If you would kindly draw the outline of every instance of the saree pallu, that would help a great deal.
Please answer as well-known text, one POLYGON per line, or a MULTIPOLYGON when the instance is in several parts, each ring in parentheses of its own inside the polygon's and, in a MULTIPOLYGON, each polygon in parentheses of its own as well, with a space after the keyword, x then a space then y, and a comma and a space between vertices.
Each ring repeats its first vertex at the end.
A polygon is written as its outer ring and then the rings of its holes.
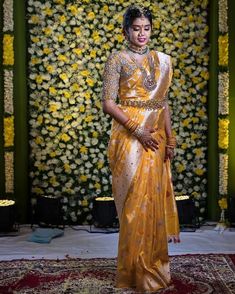
MULTIPOLYGON (((140 142, 128 131, 121 125, 114 120, 113 122, 108 152, 111 171, 112 171, 112 188, 120 224, 116 286, 122 288, 134 288, 139 291, 143 291, 152 292, 168 286, 171 280, 169 268, 168 245, 167 236, 179 235, 179 228, 177 210, 172 186, 170 164, 169 160, 165 160, 166 135, 165 130, 165 111, 164 107, 146 110, 148 109, 119 105, 126 115, 141 125, 158 129, 151 135, 157 140, 159 147, 156 151, 148 150, 146 152, 140 142)), ((169 72, 167 83, 161 84, 164 80, 164 75, 162 72, 156 90, 150 93, 156 97, 157 95, 164 96, 169 86, 169 72)), ((147 92, 141 89, 141 85, 140 74, 131 77, 134 82, 135 87, 142 91, 141 98, 146 101, 150 98, 147 92)), ((133 84, 129 83, 131 89, 125 88, 121 85, 121 99, 128 99, 128 92, 133 100, 134 90, 133 84)), ((128 83, 127 78, 122 83, 128 83)), ((140 97, 139 93, 136 98, 140 97)))

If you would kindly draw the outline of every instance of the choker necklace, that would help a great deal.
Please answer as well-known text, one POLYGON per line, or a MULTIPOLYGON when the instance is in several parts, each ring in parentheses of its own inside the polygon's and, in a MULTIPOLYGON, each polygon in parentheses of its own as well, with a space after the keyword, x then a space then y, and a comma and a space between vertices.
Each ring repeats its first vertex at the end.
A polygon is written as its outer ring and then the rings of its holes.
POLYGON ((127 48, 128 50, 134 53, 140 54, 141 55, 145 54, 149 52, 149 50, 148 46, 143 47, 139 47, 129 44, 128 43, 127 48))

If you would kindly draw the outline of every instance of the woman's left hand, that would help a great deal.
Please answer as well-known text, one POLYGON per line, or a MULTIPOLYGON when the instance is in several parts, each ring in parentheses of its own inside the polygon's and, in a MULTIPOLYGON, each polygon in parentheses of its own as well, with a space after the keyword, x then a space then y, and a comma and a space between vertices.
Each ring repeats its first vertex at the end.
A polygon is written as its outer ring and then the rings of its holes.
POLYGON ((165 155, 165 162, 167 159, 172 160, 174 156, 174 149, 166 146, 165 155))

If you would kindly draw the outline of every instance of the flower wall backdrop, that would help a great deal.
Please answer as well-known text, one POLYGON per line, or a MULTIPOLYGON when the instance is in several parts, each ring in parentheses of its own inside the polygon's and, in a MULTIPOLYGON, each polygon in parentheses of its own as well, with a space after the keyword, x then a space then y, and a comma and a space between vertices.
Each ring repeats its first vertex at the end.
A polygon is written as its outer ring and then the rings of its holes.
MULTIPOLYGON (((95 0, 73 1, 58 0, 48 1, 44 0, 38 1, 28 0, 29 52, 29 75, 28 84, 30 93, 29 102, 30 145, 31 149, 30 159, 32 195, 64 196, 64 209, 69 211, 66 217, 75 222, 85 213, 84 223, 91 220, 91 199, 97 196, 111 196, 111 177, 107 157, 107 147, 110 130, 110 119, 102 113, 101 104, 102 73, 106 59, 111 51, 123 48, 122 16, 127 6, 134 3, 142 3, 143 1, 122 0, 116 1, 99 1, 95 0)), ((175 158, 172 164, 175 189, 177 194, 186 194, 194 196, 202 218, 205 211, 206 188, 207 114, 206 105, 207 101, 208 65, 208 33, 207 18, 208 1, 187 1, 161 0, 156 3, 152 1, 144 1, 144 5, 150 7, 154 17, 151 47, 171 55, 173 60, 174 72, 173 82, 169 94, 169 103, 173 112, 172 119, 173 127, 179 142, 175 158)))
MULTIPOLYGON (((3 100, 4 110, 3 124, 4 148, 4 158, 5 176, 4 174, 5 182, 5 193, 8 197, 13 196, 14 190, 14 137, 15 133, 14 122, 13 90, 13 77, 14 55, 14 30, 13 7, 13 0, 5 0, 1 3, 3 3, 3 53, 2 59, 3 73, 4 86, 3 84, 4 94, 3 100)), ((3 195, 0 196, 3 197, 3 195)))
POLYGON ((222 212, 221 222, 225 221, 224 220, 224 210, 227 209, 228 185, 228 166, 229 130, 229 80, 228 57, 229 48, 228 37, 228 0, 219 0, 219 26, 218 49, 219 54, 218 59, 219 70, 218 89, 218 112, 219 116, 218 121, 218 136, 219 158, 219 198, 218 202, 222 212))

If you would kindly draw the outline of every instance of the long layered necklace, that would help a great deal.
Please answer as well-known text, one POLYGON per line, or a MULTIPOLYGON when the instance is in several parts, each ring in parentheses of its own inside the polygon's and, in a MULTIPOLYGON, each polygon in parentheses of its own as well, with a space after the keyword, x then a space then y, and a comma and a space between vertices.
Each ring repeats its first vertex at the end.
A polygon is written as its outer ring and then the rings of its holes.
POLYGON ((142 80, 143 86, 146 90, 151 91, 153 91, 157 86, 157 82, 155 79, 155 70, 153 58, 149 52, 149 50, 147 46, 143 48, 138 49, 128 46, 127 48, 129 55, 131 59, 140 70, 142 74, 143 79, 142 80), (143 66, 139 64, 133 54, 133 53, 137 53, 141 55, 146 54, 147 54, 148 61, 149 67, 149 74, 143 66))

